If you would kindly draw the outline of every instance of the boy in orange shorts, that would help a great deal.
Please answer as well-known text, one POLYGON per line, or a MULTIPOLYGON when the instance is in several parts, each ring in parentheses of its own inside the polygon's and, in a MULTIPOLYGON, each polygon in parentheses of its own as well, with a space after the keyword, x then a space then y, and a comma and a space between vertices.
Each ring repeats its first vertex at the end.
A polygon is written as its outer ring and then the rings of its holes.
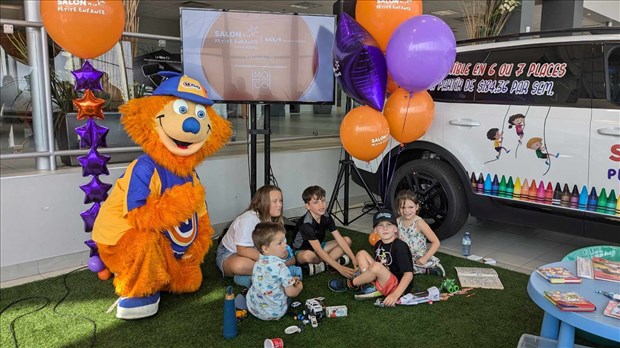
POLYGON ((383 306, 395 306, 398 299, 404 294, 410 292, 413 276, 413 266, 411 253, 407 244, 396 237, 397 229, 398 229, 395 215, 389 210, 382 209, 374 215, 373 220, 374 231, 382 239, 376 243, 374 257, 364 250, 357 253, 360 273, 352 279, 334 279, 329 282, 329 289, 338 292, 356 289, 365 284, 372 283, 376 289, 376 296, 368 296, 372 294, 364 294, 360 298, 368 298, 380 296, 385 296, 383 306))

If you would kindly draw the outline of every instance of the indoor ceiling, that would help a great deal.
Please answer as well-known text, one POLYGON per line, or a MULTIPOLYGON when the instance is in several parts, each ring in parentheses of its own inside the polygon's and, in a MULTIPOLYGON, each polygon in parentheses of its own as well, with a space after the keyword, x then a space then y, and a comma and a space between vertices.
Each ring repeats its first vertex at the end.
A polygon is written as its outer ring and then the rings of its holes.
MULTIPOLYGON (((179 8, 184 7, 214 9, 242 10, 249 11, 301 13, 312 14, 333 14, 334 0, 298 0, 294 1, 286 0, 257 1, 235 0, 139 0, 138 17, 145 17, 175 21, 179 21, 179 8)), ((466 35, 461 7, 461 0, 423 0, 424 13, 432 14, 441 18, 451 27, 455 34, 457 40, 466 39, 466 35)), ((10 19, 23 19, 23 0, 0 0, 0 17, 10 19)), ((584 8, 582 27, 602 26, 609 18, 584 8)), ((536 0, 532 32, 540 29, 541 5, 543 0, 536 0)), ((619 24, 614 21, 614 25, 619 24)))

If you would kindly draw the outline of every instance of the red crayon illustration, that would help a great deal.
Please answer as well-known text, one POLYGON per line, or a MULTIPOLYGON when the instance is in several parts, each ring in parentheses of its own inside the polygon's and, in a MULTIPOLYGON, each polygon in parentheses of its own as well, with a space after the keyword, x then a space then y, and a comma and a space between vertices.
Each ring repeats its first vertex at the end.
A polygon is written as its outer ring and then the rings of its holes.
POLYGON ((545 190, 544 201, 545 204, 551 204, 553 198, 554 192, 553 188, 550 181, 547 185, 545 190))
POLYGON ((544 182, 542 181, 540 181, 536 193, 536 202, 539 203, 544 203, 545 201, 545 189, 544 182))

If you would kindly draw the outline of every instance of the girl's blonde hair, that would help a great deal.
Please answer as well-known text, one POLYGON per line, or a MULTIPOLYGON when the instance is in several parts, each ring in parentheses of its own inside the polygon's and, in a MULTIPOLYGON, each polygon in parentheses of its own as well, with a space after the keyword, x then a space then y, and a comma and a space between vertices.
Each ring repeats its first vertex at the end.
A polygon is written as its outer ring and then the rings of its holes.
POLYGON ((283 216, 281 215, 278 217, 271 217, 269 212, 270 208, 270 194, 273 190, 282 193, 280 188, 274 185, 265 185, 258 189, 252 198, 249 206, 247 210, 252 210, 258 213, 259 218, 261 222, 268 222, 266 221, 277 222, 283 224, 283 216))
MULTIPOLYGON (((396 208, 398 209, 395 209, 397 216, 400 216, 400 210, 404 205, 406 200, 410 200, 419 206, 420 203, 418 198, 417 195, 410 190, 402 190, 397 193, 396 200, 396 208)), ((418 211, 416 211, 417 215, 418 211)))

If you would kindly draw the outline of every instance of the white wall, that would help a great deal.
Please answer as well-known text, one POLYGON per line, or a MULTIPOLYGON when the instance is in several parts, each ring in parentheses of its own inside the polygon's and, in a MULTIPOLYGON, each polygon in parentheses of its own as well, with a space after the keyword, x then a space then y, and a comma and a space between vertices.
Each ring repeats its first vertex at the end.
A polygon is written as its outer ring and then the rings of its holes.
POLYGON ((614 0, 583 0, 583 7, 590 10, 598 13, 604 16, 606 16, 616 21, 620 21, 620 1, 614 0))
MULTIPOLYGON (((83 222, 79 214, 90 206, 83 204, 84 193, 78 188, 90 180, 81 176, 81 168, 77 167, 53 173, 0 178, 0 280, 4 281, 86 264, 88 257, 88 248, 82 243, 92 235, 83 231, 83 222)), ((298 151, 272 152, 271 161, 274 174, 284 194, 285 212, 287 216, 297 216, 302 209, 301 191, 309 185, 319 185, 326 189, 329 199, 336 179, 340 149, 329 149, 298 151)), ((207 201, 212 224, 220 228, 235 217, 246 208, 250 201, 248 163, 246 155, 209 157, 198 169, 198 173, 207 191, 207 201)), ((126 165, 109 165, 110 176, 101 176, 102 181, 111 183, 124 172, 126 165)), ((258 153, 258 188, 263 184, 262 153, 258 153)), ((350 197, 366 195, 363 189, 352 183, 350 197)))

